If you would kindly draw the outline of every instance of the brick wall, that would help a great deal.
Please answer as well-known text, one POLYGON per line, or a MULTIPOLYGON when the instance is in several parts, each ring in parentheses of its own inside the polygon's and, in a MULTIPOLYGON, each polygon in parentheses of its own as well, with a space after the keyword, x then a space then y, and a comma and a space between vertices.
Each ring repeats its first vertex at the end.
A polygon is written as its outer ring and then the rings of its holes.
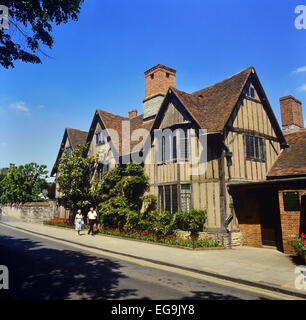
POLYGON ((301 201, 301 196, 306 190, 286 190, 282 189, 284 190, 279 190, 279 198, 280 214, 282 234, 283 249, 285 254, 294 254, 295 252, 293 248, 287 242, 300 236, 301 211, 285 211, 284 209, 283 192, 289 192, 298 191, 299 193, 300 203, 301 201))
POLYGON ((292 96, 288 96, 286 97, 280 98, 281 113, 282 122, 282 125, 284 129, 292 127, 304 128, 304 122, 302 110, 302 104, 300 101, 296 99, 292 96))
POLYGON ((239 227, 243 237, 242 241, 243 245, 255 247, 262 247, 262 236, 260 218, 258 203, 257 198, 247 198, 245 190, 241 189, 233 194, 234 206, 239 225, 239 227))
POLYGON ((160 65, 158 65, 153 68, 145 72, 145 100, 153 96, 156 96, 157 94, 161 94, 165 95, 166 94, 169 87, 176 87, 176 70, 160 65))

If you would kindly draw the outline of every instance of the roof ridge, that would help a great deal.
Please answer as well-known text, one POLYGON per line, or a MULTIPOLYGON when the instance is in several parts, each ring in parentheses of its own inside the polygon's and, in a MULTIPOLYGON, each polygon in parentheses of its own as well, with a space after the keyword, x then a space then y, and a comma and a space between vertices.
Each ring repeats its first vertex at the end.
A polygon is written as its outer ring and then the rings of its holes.
POLYGON ((101 109, 97 109, 98 112, 106 113, 107 114, 121 118, 128 119, 130 118, 122 116, 106 111, 101 109))
POLYGON ((88 131, 86 131, 78 129, 67 127, 65 128, 68 130, 72 130, 81 132, 88 133, 88 131))
POLYGON ((215 86, 231 79, 238 76, 239 75, 244 72, 245 72, 250 69, 250 70, 252 69, 256 69, 252 66, 251 66, 247 68, 242 70, 239 72, 221 81, 217 82, 213 84, 203 88, 192 93, 191 94, 191 95, 195 95, 200 92, 204 90, 215 86))

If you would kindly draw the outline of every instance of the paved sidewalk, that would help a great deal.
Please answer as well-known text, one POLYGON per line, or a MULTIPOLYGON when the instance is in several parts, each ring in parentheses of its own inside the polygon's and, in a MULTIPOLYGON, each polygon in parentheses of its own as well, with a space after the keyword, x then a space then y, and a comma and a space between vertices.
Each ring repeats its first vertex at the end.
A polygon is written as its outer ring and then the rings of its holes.
POLYGON ((287 293, 291 292, 300 296, 303 295, 306 299, 306 291, 300 291, 295 289, 294 283, 296 276, 294 272, 296 265, 291 257, 273 249, 257 248, 246 247, 223 250, 206 250, 197 251, 187 250, 152 244, 98 235, 94 237, 87 235, 87 231, 82 231, 83 236, 77 236, 75 230, 57 228, 38 224, 7 220, 0 222, 15 227, 69 241, 76 243, 110 251, 120 254, 127 255, 147 260, 158 263, 165 264, 199 272, 210 275, 247 284, 252 284, 262 288, 270 289, 281 292, 287 293))

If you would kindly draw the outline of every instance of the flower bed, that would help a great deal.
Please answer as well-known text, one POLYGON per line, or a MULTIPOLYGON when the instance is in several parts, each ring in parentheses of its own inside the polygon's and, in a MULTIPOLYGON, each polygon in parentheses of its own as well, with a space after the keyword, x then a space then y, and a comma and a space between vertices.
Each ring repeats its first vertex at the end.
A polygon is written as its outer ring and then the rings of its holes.
MULTIPOLYGON (((60 227, 74 229, 75 227, 74 223, 71 223, 68 219, 64 219, 54 218, 54 219, 47 221, 43 224, 47 225, 60 227)), ((89 227, 85 225, 84 224, 82 228, 85 229, 89 228, 89 227)))
MULTIPOLYGON (((183 238, 178 238, 173 235, 166 235, 168 236, 159 235, 135 229, 127 231, 121 230, 118 228, 104 227, 100 227, 96 229, 97 234, 101 234, 125 238, 138 240, 152 242, 154 243, 185 247, 194 249, 199 248, 220 248, 222 247, 219 241, 215 239, 211 238, 202 239, 194 238, 189 235, 183 238)), ((74 224, 64 219, 54 219, 44 223, 47 225, 69 228, 74 228, 74 224)), ((83 227, 85 230, 89 227, 85 225, 83 227)))
POLYGON ((289 240, 289 244, 293 247, 297 254, 299 254, 305 261, 306 263, 306 234, 304 234, 302 233, 300 238, 294 239, 290 241, 289 240))

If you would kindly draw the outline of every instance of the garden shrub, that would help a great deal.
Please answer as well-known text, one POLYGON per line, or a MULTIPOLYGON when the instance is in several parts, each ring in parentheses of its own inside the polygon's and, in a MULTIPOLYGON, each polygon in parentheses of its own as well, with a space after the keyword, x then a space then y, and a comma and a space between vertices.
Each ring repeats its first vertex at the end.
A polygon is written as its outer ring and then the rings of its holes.
POLYGON ((289 243, 294 249, 296 253, 300 255, 306 252, 306 234, 304 234, 302 233, 300 238, 294 239, 289 241, 289 243))
POLYGON ((139 216, 137 212, 133 211, 129 211, 126 215, 126 222, 124 226, 124 230, 138 229, 139 220, 139 216))
POLYGON ((178 229, 185 231, 190 231, 192 235, 194 235, 199 232, 203 231, 204 225, 206 222, 207 218, 206 211, 202 210, 192 210, 188 212, 178 212, 175 216, 175 227, 178 229))
POLYGON ((127 216, 130 211, 129 207, 128 207, 126 198, 123 196, 116 196, 118 197, 113 197, 104 202, 100 203, 99 208, 98 208, 101 213, 101 221, 102 225, 109 227, 118 228, 123 229, 127 221, 127 216))

